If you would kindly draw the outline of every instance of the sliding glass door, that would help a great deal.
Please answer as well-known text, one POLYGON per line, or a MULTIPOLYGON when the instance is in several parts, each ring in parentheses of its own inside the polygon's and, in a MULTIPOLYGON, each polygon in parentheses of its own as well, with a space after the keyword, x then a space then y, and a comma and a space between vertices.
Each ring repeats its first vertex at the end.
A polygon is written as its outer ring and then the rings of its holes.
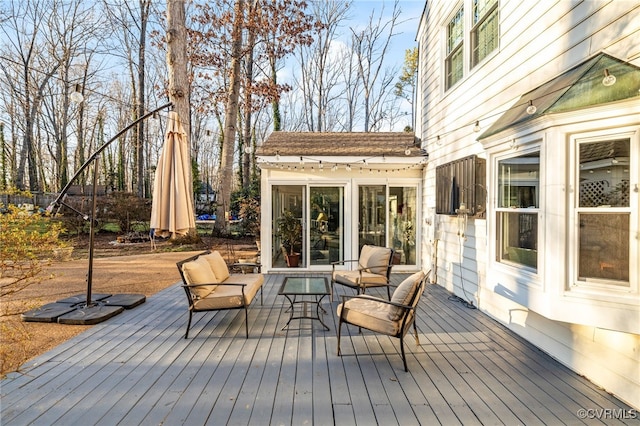
POLYGON ((328 265, 332 262, 342 260, 344 251, 344 187, 309 187, 309 260, 310 266, 323 265, 328 265))
POLYGON ((299 267, 303 268, 320 265, 329 265, 334 261, 342 260, 344 251, 344 188, 335 186, 317 186, 311 187, 299 185, 273 185, 272 190, 272 266, 276 268, 299 267), (292 257, 298 257, 292 263, 292 257))
POLYGON ((358 198, 358 244, 359 250, 365 244, 390 247, 397 251, 397 260, 400 264, 409 265, 416 265, 417 187, 411 186, 361 185, 359 189, 358 198))

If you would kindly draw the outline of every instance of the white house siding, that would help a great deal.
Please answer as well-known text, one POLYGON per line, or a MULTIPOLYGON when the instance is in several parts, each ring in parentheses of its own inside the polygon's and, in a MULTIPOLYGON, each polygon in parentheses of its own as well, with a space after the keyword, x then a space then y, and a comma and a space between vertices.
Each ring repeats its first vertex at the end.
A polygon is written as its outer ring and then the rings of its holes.
MULTIPOLYGON (((473 69, 469 68, 468 31, 472 1, 427 0, 418 33, 420 56, 418 80, 419 90, 416 130, 430 156, 424 173, 423 208, 424 214, 423 265, 431 265, 437 260, 437 282, 520 334, 574 370, 636 407, 640 407, 640 335, 599 327, 549 319, 544 309, 534 311, 495 292, 498 273, 491 268, 490 247, 495 244, 491 214, 485 219, 469 219, 466 240, 459 238, 456 217, 435 214, 436 166, 473 154, 486 158, 491 155, 477 139, 472 127, 478 119, 483 132, 524 94, 602 51, 640 67, 640 0, 538 1, 499 0, 500 39, 498 48, 473 69), (463 3, 466 11, 465 67, 463 79, 448 90, 444 91, 445 27, 453 14, 463 3), (434 249, 437 241, 437 257, 434 249)), ((545 229, 538 250, 548 249, 557 257, 545 256, 540 275, 543 281, 566 269, 565 246, 545 229)), ((570 134, 576 129, 538 131, 550 140, 570 134)), ((563 174, 568 158, 547 158, 563 174)), ((640 120, 632 110, 622 121, 637 127, 640 120)), ((486 186, 492 185, 488 160, 486 186)), ((561 202, 555 213, 567 215, 561 202)), ((545 289, 553 283, 534 283, 545 289)), ((640 323, 640 315, 628 321, 640 323)), ((487 199, 488 207, 496 200, 487 199)), ((559 196, 549 191, 546 196, 559 196)), ((638 177, 632 176, 632 186, 638 177)), ((546 226, 543 218, 539 226, 546 226)), ((520 280, 527 280, 526 274, 520 280)))

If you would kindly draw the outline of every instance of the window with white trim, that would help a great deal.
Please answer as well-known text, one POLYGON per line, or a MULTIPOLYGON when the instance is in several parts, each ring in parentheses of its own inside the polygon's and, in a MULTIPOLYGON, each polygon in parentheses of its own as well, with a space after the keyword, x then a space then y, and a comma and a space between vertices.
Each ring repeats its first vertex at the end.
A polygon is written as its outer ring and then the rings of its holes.
POLYGON ((497 172, 497 180, 498 196, 496 209, 497 243, 496 260, 502 263, 537 271, 538 263, 538 221, 540 190, 540 152, 536 151, 498 161, 497 172))
POLYGON ((446 90, 463 78, 463 63, 464 17, 464 7, 460 8, 449 22, 447 26, 447 53, 445 61, 446 77, 446 90))
POLYGON ((590 139, 576 140, 576 154, 578 166, 576 175, 578 179, 574 212, 574 217, 577 224, 577 285, 616 288, 630 288, 630 259, 631 235, 630 231, 632 218, 630 180, 631 154, 631 139, 625 137, 596 140, 590 139))
POLYGON ((498 47, 498 30, 499 26, 498 17, 498 0, 473 0, 472 17, 471 44, 471 68, 473 68, 498 47))

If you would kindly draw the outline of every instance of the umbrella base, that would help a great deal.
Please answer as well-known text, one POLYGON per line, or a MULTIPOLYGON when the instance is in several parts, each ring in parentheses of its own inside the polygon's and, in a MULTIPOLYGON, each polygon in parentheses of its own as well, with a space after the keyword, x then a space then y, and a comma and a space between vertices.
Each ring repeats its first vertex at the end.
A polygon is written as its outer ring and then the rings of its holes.
POLYGON ((59 300, 54 303, 50 303, 24 313, 21 316, 22 321, 29 322, 58 322, 59 324, 90 325, 96 324, 106 320, 120 313, 126 309, 131 309, 145 302, 147 298, 143 294, 118 294, 114 295, 106 294, 93 294, 91 306, 87 306, 86 301, 86 295, 78 295, 59 300))
POLYGON ((126 309, 131 309, 147 301, 145 295, 139 294, 117 294, 108 297, 105 299, 101 300, 101 303, 108 306, 118 306, 122 307, 126 309))
POLYGON ((69 304, 56 302, 47 304, 40 307, 21 314, 22 321, 29 322, 45 322, 50 323, 57 322, 58 317, 73 311, 77 308, 69 304))
POLYGON ((59 317, 57 321, 60 324, 85 325, 93 325, 104 321, 124 311, 124 308, 119 306, 115 306, 93 305, 95 306, 80 307, 59 317))

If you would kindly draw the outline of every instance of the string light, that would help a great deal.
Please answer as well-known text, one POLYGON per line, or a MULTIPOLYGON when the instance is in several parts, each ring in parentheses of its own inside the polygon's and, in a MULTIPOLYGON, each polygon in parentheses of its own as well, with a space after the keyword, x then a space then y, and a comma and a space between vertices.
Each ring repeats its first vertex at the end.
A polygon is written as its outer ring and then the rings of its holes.
POLYGON ((70 94, 70 99, 75 103, 79 104, 83 102, 84 98, 84 97, 81 92, 81 88, 80 84, 76 84, 75 87, 74 91, 70 94))
POLYGON ((537 111, 537 107, 534 105, 532 100, 529 100, 529 104, 527 108, 526 109, 527 114, 532 115, 536 113, 537 111))
POLYGON ((609 87, 615 84, 616 82, 616 77, 612 74, 610 74, 609 70, 605 68, 604 73, 605 77, 603 78, 602 83, 604 86, 609 87))

